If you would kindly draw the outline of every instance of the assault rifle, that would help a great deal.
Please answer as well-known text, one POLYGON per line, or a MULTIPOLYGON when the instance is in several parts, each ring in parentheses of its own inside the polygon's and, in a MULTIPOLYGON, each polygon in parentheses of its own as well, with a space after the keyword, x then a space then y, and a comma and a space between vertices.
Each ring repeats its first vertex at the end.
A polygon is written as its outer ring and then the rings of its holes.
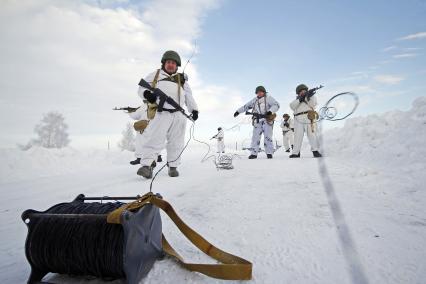
POLYGON ((127 106, 129 107, 122 107, 118 108, 118 107, 113 108, 113 110, 124 110, 130 113, 133 112, 134 112, 141 107, 135 107, 137 108, 131 107, 127 106))
POLYGON ((312 97, 316 92, 317 91, 325 86, 321 85, 318 87, 316 87, 312 89, 308 90, 307 95, 308 98, 312 97))
POLYGON ((245 115, 252 115, 254 119, 256 119, 258 121, 261 119, 265 118, 268 122, 275 120, 276 116, 275 112, 270 115, 255 113, 247 111, 246 111, 245 115))
POLYGON ((300 102, 305 101, 305 97, 306 98, 309 100, 314 94, 315 96, 316 91, 317 91, 325 86, 321 85, 318 87, 316 87, 307 91, 303 96, 298 95, 297 98, 300 102))
POLYGON ((193 121, 192 116, 187 114, 183 108, 175 101, 170 97, 166 95, 163 91, 157 88, 153 88, 150 84, 143 79, 141 79, 138 85, 149 90, 155 94, 159 99, 158 108, 157 107, 157 112, 162 112, 164 108, 163 109, 165 101, 166 102, 172 106, 175 109, 180 112, 186 117, 190 120, 193 121))

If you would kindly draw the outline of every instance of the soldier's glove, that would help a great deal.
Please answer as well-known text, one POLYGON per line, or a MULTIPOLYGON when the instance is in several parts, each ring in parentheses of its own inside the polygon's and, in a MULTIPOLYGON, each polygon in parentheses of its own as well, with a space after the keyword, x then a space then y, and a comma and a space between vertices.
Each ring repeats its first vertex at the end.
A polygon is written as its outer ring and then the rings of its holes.
POLYGON ((273 112, 270 111, 266 112, 267 117, 268 116, 271 116, 273 114, 271 113, 273 112))
POLYGON ((305 101, 305 96, 299 96, 298 98, 299 102, 301 102, 305 101))
POLYGON ((291 129, 294 133, 294 128, 292 128, 291 129))
POLYGON ((193 110, 192 113, 192 118, 195 122, 198 118, 198 113, 200 113, 196 110, 193 110))
POLYGON ((152 92, 148 90, 145 90, 143 94, 144 98, 150 103, 155 103, 157 98, 157 96, 152 92))
POLYGON ((289 127, 289 123, 285 123, 284 125, 285 127, 289 127))
POLYGON ((236 111, 233 116, 236 117, 240 114, 238 113, 240 112, 236 111))

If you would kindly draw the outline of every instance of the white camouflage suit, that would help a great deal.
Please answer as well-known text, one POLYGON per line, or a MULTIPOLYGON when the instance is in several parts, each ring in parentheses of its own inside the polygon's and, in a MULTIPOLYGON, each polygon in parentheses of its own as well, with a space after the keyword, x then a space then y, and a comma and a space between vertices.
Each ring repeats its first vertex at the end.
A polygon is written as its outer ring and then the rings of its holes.
MULTIPOLYGON (((147 107, 148 106, 144 103, 134 112, 129 112, 128 115, 133 119, 138 121, 141 120, 148 120, 147 107)), ((142 134, 145 133, 140 131, 136 131, 135 146, 135 157, 137 158, 141 158, 142 156, 142 152, 143 140, 145 136, 142 134)))
MULTIPOLYGON (((143 135, 142 155, 141 166, 150 166, 162 149, 166 148, 167 154, 167 162, 170 167, 177 167, 180 162, 179 156, 184 147, 187 118, 182 113, 178 112, 171 113, 165 110, 156 113, 155 117, 150 122, 143 135)), ((164 70, 160 70, 156 88, 161 89, 167 95, 184 107, 185 105, 189 113, 198 109, 197 105, 192 95, 192 92, 186 80, 183 86, 180 87, 180 96, 179 98, 178 85, 176 82, 168 81, 172 76, 177 74, 168 75, 164 70)), ((145 80, 152 85, 157 71, 146 76, 145 80)), ((146 89, 140 86, 138 92, 139 96, 144 99, 143 93, 146 89)), ((163 109, 175 109, 166 102, 163 109)), ((157 103, 160 101, 157 97, 157 103)))
POLYGON ((317 136, 317 127, 315 122, 312 128, 311 122, 308 118, 307 114, 296 115, 310 110, 314 110, 317 104, 317 100, 315 94, 311 97, 306 99, 300 103, 298 98, 291 102, 290 106, 293 111, 295 116, 294 121, 294 143, 293 154, 299 154, 301 149, 302 144, 304 135, 306 132, 311 147, 311 151, 318 151, 319 149, 318 141, 317 136))
POLYGON ((223 129, 220 129, 216 135, 215 134, 214 138, 217 139, 217 152, 220 153, 224 153, 225 151, 224 137, 224 133, 223 129))
MULTIPOLYGON (((274 147, 272 138, 273 134, 273 123, 268 123, 264 117, 258 120, 256 118, 253 122, 253 129, 251 145, 251 154, 256 156, 259 151, 261 137, 263 132, 264 138, 264 145, 266 154, 274 154, 274 147)), ((237 110, 238 113, 243 113, 251 109, 253 113, 256 113, 265 115, 269 110, 273 113, 277 112, 280 106, 278 102, 271 96, 264 94, 266 95, 260 98, 256 96, 256 97, 237 110)))
POLYGON ((294 145, 294 133, 292 129, 294 129, 294 122, 292 118, 290 118, 286 121, 283 119, 280 126, 282 128, 283 134, 283 146, 285 149, 286 150, 290 149, 291 145, 294 145), (288 126, 285 125, 288 124, 288 126))

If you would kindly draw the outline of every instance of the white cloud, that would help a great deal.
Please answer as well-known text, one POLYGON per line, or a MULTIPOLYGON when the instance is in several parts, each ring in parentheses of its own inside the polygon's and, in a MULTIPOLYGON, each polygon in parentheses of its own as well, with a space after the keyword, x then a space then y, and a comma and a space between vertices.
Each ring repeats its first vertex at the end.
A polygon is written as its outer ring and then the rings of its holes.
POLYGON ((383 84, 387 84, 392 85, 397 84, 404 80, 404 77, 400 76, 392 75, 378 75, 374 77, 374 79, 375 81, 383 84))
POLYGON ((382 52, 387 52, 393 50, 397 48, 397 46, 388 46, 390 47, 385 47, 387 48, 382 49, 382 52))
POLYGON ((399 38, 398 40, 410 40, 421 39, 426 38, 426 32, 419 32, 417 33, 411 34, 404 37, 399 38))
POLYGON ((403 53, 399 54, 396 54, 392 56, 392 57, 396 59, 407 58, 411 58, 416 57, 419 55, 416 53, 403 53))
POLYGON ((403 49, 405 50, 403 51, 409 51, 407 52, 416 51, 423 50, 423 48, 419 47, 408 47, 403 49))
MULTIPOLYGON (((0 11, 0 33, 2 40, 0 47, 0 88, 1 92, 0 127, 2 133, 8 133, 12 136, 32 135, 33 126, 43 113, 52 110, 57 110, 65 114, 71 133, 80 137, 94 135, 112 136, 119 132, 128 119, 127 115, 112 112, 111 108, 115 106, 140 104, 140 100, 136 95, 138 79, 159 67, 160 56, 165 50, 172 49, 179 51, 184 62, 192 52, 194 40, 202 33, 202 22, 208 11, 219 6, 217 0, 191 0, 183 1, 161 0, 149 2, 138 8, 123 0, 83 1, 50 0, 30 1, 23 0, 3 2, 0 11)), ((225 100, 229 105, 239 103, 240 94, 231 88, 212 85, 201 79, 193 62, 187 69, 194 94, 200 105, 200 113, 217 118, 230 108, 219 105, 225 100)))

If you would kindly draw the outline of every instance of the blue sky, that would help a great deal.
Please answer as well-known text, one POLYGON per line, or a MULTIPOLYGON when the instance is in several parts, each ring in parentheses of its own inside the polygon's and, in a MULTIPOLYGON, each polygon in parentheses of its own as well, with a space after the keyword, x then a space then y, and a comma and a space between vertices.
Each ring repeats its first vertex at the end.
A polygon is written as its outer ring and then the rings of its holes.
MULTIPOLYGON (((370 86, 384 95, 390 93, 405 92, 401 95, 385 97, 381 102, 364 110, 365 112, 382 111, 394 108, 408 108, 412 100, 426 91, 424 79, 426 75, 426 39, 398 41, 398 38, 426 30, 426 2, 415 1, 316 1, 264 1, 259 5, 259 1, 227 1, 218 9, 210 12, 204 24, 202 37, 198 41, 200 51, 197 62, 201 73, 210 80, 222 85, 235 85, 250 97, 256 84, 263 84, 277 97, 292 96, 294 87, 300 82, 306 82, 312 86, 348 77, 354 72, 368 72, 368 77, 332 84, 332 86, 357 84, 370 86), (382 74, 404 77, 399 84, 384 84, 374 81, 373 77, 382 74), (395 59, 393 56, 408 53, 418 54, 414 57, 395 59), (386 51, 384 49, 392 46, 396 47, 386 51)), ((368 91, 359 95, 375 95, 368 91)))
MULTIPOLYGON (((324 104, 328 98, 342 91, 354 91, 360 96, 361 103, 355 115, 363 115, 397 109, 409 109, 414 98, 425 95, 426 89, 426 1, 265 1, 207 0, 151 0, 147 1, 123 0, 23 0, 4 2, 0 11, 0 63, 0 130, 8 135, 0 136, 0 146, 9 147, 28 141, 32 136, 34 126, 44 113, 53 110, 63 113, 69 126, 72 142, 76 146, 105 146, 109 140, 115 146, 125 125, 130 121, 127 115, 111 111, 111 107, 141 104, 136 92, 139 79, 158 68, 162 53, 170 48, 179 51, 184 62, 190 56, 196 41, 198 50, 186 71, 200 110, 197 133, 204 138, 210 138, 218 126, 230 127, 241 121, 232 117, 234 111, 253 96, 256 85, 263 85, 281 104, 279 116, 289 111, 288 103, 293 99, 296 85, 303 82, 311 87, 322 84, 326 87, 318 93, 319 103, 324 104)), ((239 132, 240 136, 249 136, 251 127, 247 124, 239 132)), ((337 123, 326 123, 326 128, 341 125, 337 123)))

